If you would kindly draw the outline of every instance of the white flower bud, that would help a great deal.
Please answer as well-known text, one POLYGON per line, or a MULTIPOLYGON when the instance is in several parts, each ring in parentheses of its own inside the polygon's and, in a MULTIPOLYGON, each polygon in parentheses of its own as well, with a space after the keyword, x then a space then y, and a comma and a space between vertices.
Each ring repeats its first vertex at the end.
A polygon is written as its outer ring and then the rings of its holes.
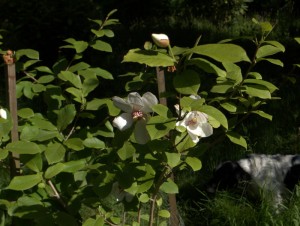
POLYGON ((170 42, 168 36, 164 34, 152 34, 152 38, 155 44, 160 47, 165 48, 169 46, 170 42))

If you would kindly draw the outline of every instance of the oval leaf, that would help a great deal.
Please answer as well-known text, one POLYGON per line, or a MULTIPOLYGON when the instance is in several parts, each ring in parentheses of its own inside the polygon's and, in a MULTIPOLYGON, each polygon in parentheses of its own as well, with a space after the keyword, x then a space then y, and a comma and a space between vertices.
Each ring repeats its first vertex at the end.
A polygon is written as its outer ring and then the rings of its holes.
POLYGON ((31 175, 19 176, 15 176, 11 181, 7 188, 8 189, 20 191, 26 190, 33 187, 34 186, 41 182, 42 178, 42 173, 37 173, 39 174, 31 175))

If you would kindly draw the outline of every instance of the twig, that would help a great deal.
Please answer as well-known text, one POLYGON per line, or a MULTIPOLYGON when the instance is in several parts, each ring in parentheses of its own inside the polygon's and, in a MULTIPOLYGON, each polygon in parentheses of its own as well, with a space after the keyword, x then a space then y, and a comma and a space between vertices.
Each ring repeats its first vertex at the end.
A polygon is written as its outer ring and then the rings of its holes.
POLYGON ((54 194, 54 196, 65 209, 67 206, 61 198, 60 195, 57 190, 53 184, 51 180, 48 180, 47 182, 49 185, 54 194))

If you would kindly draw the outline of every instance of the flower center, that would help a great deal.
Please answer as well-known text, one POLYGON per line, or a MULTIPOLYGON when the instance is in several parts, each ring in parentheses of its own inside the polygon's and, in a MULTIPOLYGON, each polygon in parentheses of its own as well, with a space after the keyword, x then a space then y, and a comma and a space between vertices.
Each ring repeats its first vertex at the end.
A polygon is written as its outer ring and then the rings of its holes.
POLYGON ((131 113, 133 114, 132 115, 133 119, 136 119, 143 118, 143 112, 141 111, 135 111, 131 113))
POLYGON ((195 117, 191 118, 191 119, 187 121, 187 125, 190 126, 188 125, 193 125, 197 124, 197 119, 198 118, 195 117))

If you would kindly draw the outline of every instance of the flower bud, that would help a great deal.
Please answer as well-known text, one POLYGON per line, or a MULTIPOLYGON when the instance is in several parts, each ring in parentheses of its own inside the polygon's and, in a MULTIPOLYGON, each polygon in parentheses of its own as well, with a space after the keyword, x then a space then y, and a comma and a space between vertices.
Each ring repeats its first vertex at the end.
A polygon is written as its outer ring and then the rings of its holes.
POLYGON ((169 40, 168 36, 164 34, 152 34, 152 38, 155 44, 160 47, 164 48, 168 47, 170 43, 169 40))
POLYGON ((1 107, 0 112, 0 118, 7 119, 7 112, 3 109, 1 107))

